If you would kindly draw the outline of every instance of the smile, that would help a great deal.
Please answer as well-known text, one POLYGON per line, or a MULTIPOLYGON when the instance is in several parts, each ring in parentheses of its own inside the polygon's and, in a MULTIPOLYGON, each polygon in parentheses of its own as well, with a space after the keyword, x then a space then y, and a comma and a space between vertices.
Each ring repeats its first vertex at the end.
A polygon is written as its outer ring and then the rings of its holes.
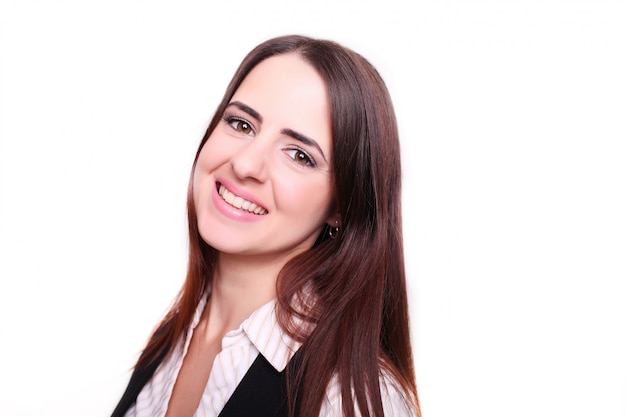
POLYGON ((244 210, 254 214, 261 215, 267 214, 267 210, 259 206, 254 203, 237 196, 231 192, 222 184, 218 184, 218 193, 226 203, 238 209, 244 210))

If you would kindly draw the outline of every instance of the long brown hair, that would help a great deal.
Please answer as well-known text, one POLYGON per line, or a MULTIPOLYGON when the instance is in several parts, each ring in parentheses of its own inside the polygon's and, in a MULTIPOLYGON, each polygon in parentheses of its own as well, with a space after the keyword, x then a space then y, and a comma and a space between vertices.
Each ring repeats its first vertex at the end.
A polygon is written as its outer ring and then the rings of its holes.
MULTIPOLYGON (((265 59, 278 54, 296 53, 316 69, 325 81, 329 92, 333 140, 333 166, 336 207, 341 219, 341 229, 336 239, 330 239, 326 227, 312 248, 289 261, 280 272, 277 282, 277 315, 282 327, 294 338, 303 342, 300 366, 289 378, 291 405, 297 394, 301 416, 318 416, 327 386, 335 374, 340 381, 344 415, 355 416, 354 400, 363 416, 384 416, 379 383, 381 372, 389 374, 402 388, 418 415, 419 410, 411 349, 401 227, 400 154, 397 126, 392 104, 385 84, 373 66, 360 55, 331 41, 317 40, 301 36, 285 36, 265 41, 246 56, 233 77, 199 146, 194 162, 194 168, 202 147, 215 128, 236 90, 253 68, 265 59), (311 326, 297 326, 294 318, 314 324, 312 332, 307 331, 311 326)), ((209 286, 217 253, 202 240, 198 231, 192 186, 193 167, 187 197, 190 249, 186 281, 170 311, 144 351, 138 366, 171 352, 177 340, 186 335, 197 305, 209 286)))

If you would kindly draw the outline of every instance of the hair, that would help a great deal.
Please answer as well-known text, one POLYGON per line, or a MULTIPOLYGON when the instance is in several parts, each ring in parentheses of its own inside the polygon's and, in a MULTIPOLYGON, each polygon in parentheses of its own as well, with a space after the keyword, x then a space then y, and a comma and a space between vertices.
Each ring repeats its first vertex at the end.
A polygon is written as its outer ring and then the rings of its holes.
POLYGON ((297 396, 301 416, 318 416, 329 383, 335 375, 340 383, 344 416, 355 416, 355 402, 363 416, 384 416, 379 381, 383 371, 397 383, 419 417, 420 413, 415 380, 411 345, 401 223, 401 180, 399 139, 396 120, 388 90, 375 68, 360 55, 334 42, 293 35, 271 39, 257 46, 243 60, 227 88, 196 153, 188 188, 189 261, 186 280, 173 305, 146 347, 137 367, 170 353, 178 340, 186 335, 198 304, 210 285, 217 252, 203 241, 199 234, 193 198, 193 172, 201 149, 215 128, 238 87, 255 66, 269 57, 294 52, 315 68, 325 82, 329 93, 333 142, 333 169, 335 205, 341 220, 341 230, 336 238, 330 240, 326 226, 311 249, 290 260, 280 272, 277 281, 277 317, 284 330, 293 338, 302 342, 301 359, 295 372, 288 377, 290 412, 294 413, 297 396))

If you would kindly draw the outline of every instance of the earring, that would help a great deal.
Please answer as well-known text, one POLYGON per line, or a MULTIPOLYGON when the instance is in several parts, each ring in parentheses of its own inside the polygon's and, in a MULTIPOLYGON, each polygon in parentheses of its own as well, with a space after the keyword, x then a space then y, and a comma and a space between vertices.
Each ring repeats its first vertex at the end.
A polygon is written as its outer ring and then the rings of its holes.
POLYGON ((336 225, 335 227, 329 226, 329 232, 328 232, 331 239, 336 239, 338 235, 340 229, 338 225, 338 221, 336 221, 336 225))

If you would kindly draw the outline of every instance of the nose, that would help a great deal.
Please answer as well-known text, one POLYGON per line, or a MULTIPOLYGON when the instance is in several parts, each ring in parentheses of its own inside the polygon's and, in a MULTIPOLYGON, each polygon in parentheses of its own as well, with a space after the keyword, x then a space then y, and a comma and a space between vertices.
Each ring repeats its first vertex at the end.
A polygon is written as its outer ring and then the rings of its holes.
POLYGON ((263 182, 267 179, 268 173, 268 167, 271 149, 264 141, 263 139, 257 136, 241 147, 231 158, 230 163, 234 173, 241 180, 251 179, 259 182, 263 182))

